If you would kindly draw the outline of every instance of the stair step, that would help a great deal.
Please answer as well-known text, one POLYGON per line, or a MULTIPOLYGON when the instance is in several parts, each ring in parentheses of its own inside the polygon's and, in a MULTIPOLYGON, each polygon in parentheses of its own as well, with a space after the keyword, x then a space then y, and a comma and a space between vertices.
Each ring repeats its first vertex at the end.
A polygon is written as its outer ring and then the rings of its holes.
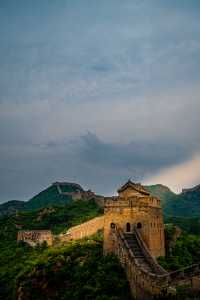
POLYGON ((132 234, 124 234, 124 235, 129 246, 132 250, 134 255, 137 259, 139 263, 140 263, 142 267, 148 271, 154 271, 153 268, 146 259, 141 248, 140 244, 138 242, 137 238, 134 233, 130 233, 132 234))

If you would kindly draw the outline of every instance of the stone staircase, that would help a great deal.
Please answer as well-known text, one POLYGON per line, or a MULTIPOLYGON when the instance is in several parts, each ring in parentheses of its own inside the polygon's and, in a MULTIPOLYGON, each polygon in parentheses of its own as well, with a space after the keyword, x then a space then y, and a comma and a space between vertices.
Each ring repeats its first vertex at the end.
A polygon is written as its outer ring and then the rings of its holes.
POLYGON ((148 272, 155 274, 162 274, 166 272, 160 268, 158 268, 158 266, 154 261, 151 255, 148 254, 142 245, 139 241, 137 234, 134 232, 130 233, 124 233, 124 236, 128 245, 132 251, 135 258, 136 259, 140 266, 148 272))
POLYGON ((137 260, 140 265, 146 270, 152 273, 154 273, 154 269, 152 265, 149 262, 145 256, 141 247, 138 241, 135 233, 125 233, 124 235, 127 242, 129 246, 133 252, 134 256, 137 260))

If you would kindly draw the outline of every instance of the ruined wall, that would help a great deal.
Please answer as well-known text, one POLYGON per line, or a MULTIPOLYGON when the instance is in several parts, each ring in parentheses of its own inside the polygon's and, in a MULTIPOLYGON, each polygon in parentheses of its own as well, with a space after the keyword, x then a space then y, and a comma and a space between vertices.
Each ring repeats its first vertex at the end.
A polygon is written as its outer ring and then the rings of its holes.
POLYGON ((42 244, 43 242, 47 242, 47 245, 51 246, 53 243, 53 236, 51 231, 49 230, 22 230, 18 232, 17 237, 17 241, 23 241, 27 243, 32 246, 34 246, 38 244, 42 244))
POLYGON ((72 183, 58 182, 56 182, 52 184, 52 185, 56 186, 57 190, 60 195, 63 195, 72 197, 72 200, 76 201, 77 200, 83 200, 87 201, 91 199, 95 199, 94 200, 100 207, 104 207, 104 197, 102 196, 97 195, 93 192, 90 190, 84 191, 80 185, 72 183), (71 192, 63 192, 62 190, 62 186, 68 186, 66 185, 75 186, 73 187, 77 189, 77 191, 71 192))
POLYGON ((100 216, 92 219, 79 225, 72 227, 64 234, 60 234, 59 237, 60 241, 67 241, 80 239, 95 234, 98 230, 102 230, 104 226, 104 216, 100 216))

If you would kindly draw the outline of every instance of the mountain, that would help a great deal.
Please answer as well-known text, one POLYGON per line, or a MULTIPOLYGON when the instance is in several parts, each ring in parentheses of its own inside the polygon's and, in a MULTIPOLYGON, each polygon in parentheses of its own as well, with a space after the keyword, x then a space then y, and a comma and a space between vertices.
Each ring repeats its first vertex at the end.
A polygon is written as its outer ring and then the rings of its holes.
POLYGON ((154 185, 146 186, 146 188, 150 193, 152 195, 161 199, 163 207, 165 207, 169 201, 171 201, 176 198, 177 195, 171 191, 168 187, 161 184, 158 184, 154 185))
POLYGON ((159 184, 155 185, 147 186, 146 187, 151 194, 161 199, 162 205, 164 212, 164 214, 170 216, 195 217, 200 217, 200 185, 198 185, 192 188, 183 190, 182 193, 178 194, 173 193, 169 188, 163 185, 159 184))
POLYGON ((64 182, 55 182, 50 186, 33 197, 27 201, 16 201, 18 200, 9 201, 0 205, 0 216, 9 215, 18 211, 27 211, 36 210, 47 207, 56 206, 63 206, 69 203, 73 202, 73 200, 81 200, 79 199, 86 200, 93 199, 95 198, 101 207, 101 196, 96 196, 93 192, 89 191, 85 191, 80 185, 76 183, 64 182))
POLYGON ((169 212, 174 215, 176 216, 193 217, 200 217, 200 185, 199 185, 189 189, 184 189, 181 194, 177 195, 175 199, 175 201, 171 201, 169 204, 169 212))
MULTIPOLYGON (((35 196, 28 201, 26 202, 25 207, 28 210, 38 209, 54 205, 63 205, 72 201, 72 197, 70 195, 66 195, 60 194, 58 190, 56 185, 52 184, 52 185, 35 196)), ((69 186, 70 191, 73 190, 73 186, 69 186)))
POLYGON ((0 216, 2 216, 12 214, 20 210, 23 210, 25 206, 25 202, 24 201, 16 200, 11 200, 7 202, 0 205, 0 216))
MULTIPOLYGON (((102 207, 103 200, 102 202, 103 197, 95 195, 92 191, 85 191, 79 184, 66 182, 56 182, 26 202, 14 200, 5 203, 0 205, 0 216, 7 215, 14 213, 18 211, 27 211, 36 210, 47 207, 56 206, 63 206, 76 200, 81 200, 95 199, 98 204, 102 207)), ((181 194, 176 194, 169 189, 168 187, 161 184, 145 186, 152 196, 155 196, 161 199, 163 209, 165 216, 172 216, 195 217, 200 217, 200 184, 194 187, 189 189, 184 189, 181 194)))

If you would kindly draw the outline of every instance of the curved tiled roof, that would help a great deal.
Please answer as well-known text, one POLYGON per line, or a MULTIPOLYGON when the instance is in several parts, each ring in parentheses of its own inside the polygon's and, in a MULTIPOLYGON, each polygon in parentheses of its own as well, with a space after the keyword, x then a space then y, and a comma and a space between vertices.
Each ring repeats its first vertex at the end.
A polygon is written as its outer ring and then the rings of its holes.
POLYGON ((118 188, 118 193, 122 192, 128 188, 129 187, 133 188, 133 189, 142 194, 146 195, 150 195, 150 193, 139 183, 135 183, 130 180, 128 180, 119 190, 118 188))

